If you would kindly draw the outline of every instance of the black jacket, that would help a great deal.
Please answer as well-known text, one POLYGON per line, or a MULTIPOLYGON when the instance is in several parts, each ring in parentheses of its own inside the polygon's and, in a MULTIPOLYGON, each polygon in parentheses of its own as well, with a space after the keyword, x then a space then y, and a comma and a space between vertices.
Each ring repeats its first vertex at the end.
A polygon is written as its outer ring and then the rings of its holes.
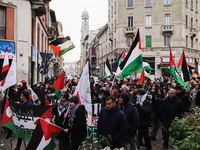
POLYGON ((134 136, 135 135, 137 130, 138 130, 139 124, 139 113, 137 107, 133 104, 129 102, 130 103, 128 103, 123 107, 121 107, 123 112, 124 112, 125 115, 127 120, 127 135, 132 136, 134 136))
POLYGON ((127 125, 127 121, 125 115, 122 111, 121 112, 118 106, 114 109, 110 110, 107 109, 107 107, 103 108, 100 113, 99 118, 97 125, 97 136, 102 135, 104 136, 111 135, 112 139, 112 147, 115 148, 120 148, 124 146, 124 142, 123 144, 125 133, 126 135, 127 125))
POLYGON ((169 99, 168 96, 161 104, 160 109, 162 117, 162 119, 161 119, 163 123, 166 128, 170 128, 169 127, 172 121, 175 117, 177 117, 181 118, 183 112, 185 111, 184 106, 182 101, 176 97, 172 98, 174 99, 169 99))
POLYGON ((145 101, 144 99, 143 106, 139 105, 140 104, 136 104, 137 107, 139 112, 139 119, 140 121, 139 126, 142 127, 148 127, 150 125, 151 121, 151 109, 152 111, 151 106, 151 104, 149 100, 148 99, 147 97, 145 101))
POLYGON ((187 94, 182 91, 180 92, 182 93, 177 94, 179 93, 176 94, 177 98, 181 100, 183 102, 185 110, 187 113, 189 111, 191 104, 191 103, 188 96, 187 95, 187 94))
POLYGON ((86 120, 86 111, 84 105, 80 105, 76 111, 75 113, 75 117, 73 121, 73 126, 68 129, 69 134, 71 134, 72 141, 74 139, 78 139, 82 141, 83 141, 83 140, 87 135, 86 120))

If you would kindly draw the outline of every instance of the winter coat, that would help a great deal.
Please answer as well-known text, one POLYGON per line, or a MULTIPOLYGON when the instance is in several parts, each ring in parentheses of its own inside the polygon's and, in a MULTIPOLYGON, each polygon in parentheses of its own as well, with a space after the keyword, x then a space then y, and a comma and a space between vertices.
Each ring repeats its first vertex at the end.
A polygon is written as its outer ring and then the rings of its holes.
POLYGON ((133 136, 135 135, 137 130, 138 130, 139 124, 139 113, 137 107, 133 104, 129 102, 130 103, 128 103, 123 107, 121 107, 123 112, 124 112, 125 115, 127 120, 127 135, 129 136, 133 136))
POLYGON ((169 99, 169 97, 166 98, 161 104, 160 109, 162 117, 162 119, 161 119, 165 127, 165 128, 169 128, 170 125, 172 121, 175 117, 177 117, 181 118, 181 116, 185 109, 184 110, 184 105, 182 101, 175 96, 173 99, 169 99))
POLYGON ((84 105, 80 105, 76 111, 75 114, 73 122, 73 126, 68 128, 69 135, 70 133, 71 135, 72 140, 75 139, 79 139, 83 141, 83 140, 87 135, 86 120, 86 111, 84 105))
POLYGON ((111 110, 108 110, 106 106, 105 108, 102 109, 100 113, 99 118, 97 125, 97 136, 102 135, 104 136, 111 135, 112 139, 112 147, 115 148, 120 148, 124 146, 124 137, 126 133, 127 127, 127 121, 125 115, 122 111, 120 111, 119 107, 117 107, 111 110))

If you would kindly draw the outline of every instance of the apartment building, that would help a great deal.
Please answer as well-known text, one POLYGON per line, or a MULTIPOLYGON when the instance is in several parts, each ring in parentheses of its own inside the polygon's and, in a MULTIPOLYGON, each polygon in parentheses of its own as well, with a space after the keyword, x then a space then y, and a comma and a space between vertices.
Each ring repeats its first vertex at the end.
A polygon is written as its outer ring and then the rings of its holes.
POLYGON ((103 62, 104 64, 107 57, 108 57, 111 63, 116 59, 116 54, 118 54, 125 50, 127 53, 133 40, 136 35, 138 28, 140 31, 140 35, 142 46, 142 50, 143 60, 149 62, 151 66, 155 69, 155 76, 165 75, 169 75, 169 44, 171 47, 175 62, 177 64, 183 51, 184 51, 189 65, 193 67, 194 56, 198 61, 200 56, 199 36, 200 38, 199 29, 199 20, 200 16, 199 7, 199 0, 131 0, 126 0, 122 1, 116 0, 108 0, 108 22, 106 31, 108 36, 107 40, 102 40, 106 42, 107 47, 102 46, 104 42, 99 43, 100 46, 99 53, 103 54, 101 58, 106 57, 103 61, 100 61, 100 68, 101 76, 103 76, 103 62))

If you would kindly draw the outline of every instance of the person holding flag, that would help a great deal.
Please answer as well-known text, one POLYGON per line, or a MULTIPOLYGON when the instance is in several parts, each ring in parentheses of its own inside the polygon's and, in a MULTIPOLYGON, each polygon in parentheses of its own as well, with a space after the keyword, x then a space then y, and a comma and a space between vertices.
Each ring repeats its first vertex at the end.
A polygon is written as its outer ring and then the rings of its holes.
POLYGON ((85 106, 79 104, 79 101, 77 96, 73 96, 69 101, 70 101, 70 110, 67 117, 68 123, 68 128, 64 129, 66 130, 64 131, 70 135, 70 141, 71 139, 70 146, 70 150, 78 150, 79 147, 82 143, 84 139, 87 135, 86 122, 86 114, 85 116, 86 111, 85 106))
MULTIPOLYGON (((70 108, 68 98, 69 98, 69 94, 66 92, 64 93, 62 93, 61 98, 58 102, 58 103, 53 106, 52 114, 55 115, 55 124, 63 128, 67 128, 68 127, 67 122, 67 118, 66 118, 70 108)), ((56 138, 60 139, 59 140, 59 150, 68 150, 69 148, 69 135, 67 134, 63 131, 59 133, 56 138)))

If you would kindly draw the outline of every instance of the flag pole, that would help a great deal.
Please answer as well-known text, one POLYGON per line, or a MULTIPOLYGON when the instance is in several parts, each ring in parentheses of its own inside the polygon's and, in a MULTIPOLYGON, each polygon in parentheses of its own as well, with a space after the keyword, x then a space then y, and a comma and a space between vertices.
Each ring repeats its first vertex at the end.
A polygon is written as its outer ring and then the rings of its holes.
POLYGON ((114 73, 114 78, 112 84, 110 92, 111 93, 113 86, 116 76, 114 73))

